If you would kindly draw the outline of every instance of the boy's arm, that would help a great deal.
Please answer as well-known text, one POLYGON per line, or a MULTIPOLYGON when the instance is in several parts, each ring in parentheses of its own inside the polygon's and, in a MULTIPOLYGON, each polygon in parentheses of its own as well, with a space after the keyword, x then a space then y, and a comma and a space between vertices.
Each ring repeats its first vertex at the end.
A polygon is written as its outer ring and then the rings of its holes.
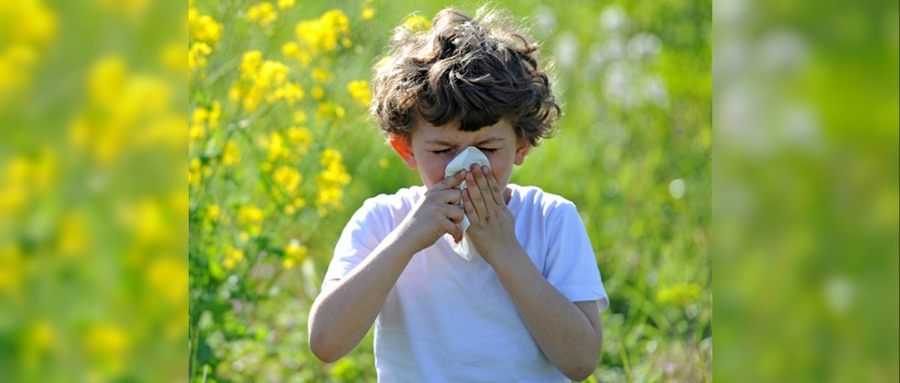
POLYGON ((345 355, 363 338, 379 313, 387 295, 412 257, 416 250, 408 240, 404 240, 399 230, 395 230, 360 264, 350 273, 342 279, 328 281, 323 285, 323 289, 311 308, 308 325, 310 348, 317 357, 325 362, 333 362, 345 355))
POLYGON ((504 254, 494 254, 493 266, 501 282, 513 300, 532 336, 551 363, 570 379, 579 381, 588 377, 596 368, 602 341, 602 331, 599 319, 597 301, 571 302, 547 281, 539 272, 520 245, 504 254))
POLYGON ((422 202, 413 209, 395 230, 390 233, 367 257, 348 274, 339 280, 327 281, 311 308, 308 322, 309 344, 312 351, 321 361, 332 362, 347 354, 363 337, 374 321, 381 309, 389 292, 415 253, 433 244, 444 234, 451 233, 457 241, 463 236, 458 224, 465 214, 459 204, 462 193, 456 188, 464 179, 465 172, 461 171, 457 175, 446 178, 427 191, 422 202))

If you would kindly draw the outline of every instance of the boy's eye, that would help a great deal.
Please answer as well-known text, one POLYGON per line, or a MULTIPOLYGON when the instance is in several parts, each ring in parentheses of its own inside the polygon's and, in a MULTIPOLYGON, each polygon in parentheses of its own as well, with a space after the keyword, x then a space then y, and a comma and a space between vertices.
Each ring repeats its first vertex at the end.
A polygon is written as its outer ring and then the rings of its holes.
POLYGON ((432 150, 433 153, 438 154, 447 154, 451 152, 451 150, 449 147, 448 149, 438 150, 432 150))
POLYGON ((496 148, 479 148, 480 151, 487 153, 492 153, 500 149, 496 148))

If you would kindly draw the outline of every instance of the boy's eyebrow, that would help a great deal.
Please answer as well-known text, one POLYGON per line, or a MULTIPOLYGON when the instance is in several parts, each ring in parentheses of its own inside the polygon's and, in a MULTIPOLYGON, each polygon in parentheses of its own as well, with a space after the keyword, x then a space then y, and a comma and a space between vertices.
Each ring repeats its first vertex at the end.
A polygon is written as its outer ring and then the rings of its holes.
MULTIPOLYGON (((500 141, 504 141, 506 138, 498 137, 490 137, 479 141, 474 145, 482 145, 488 143, 500 141)), ((436 139, 437 140, 426 140, 425 143, 428 144, 433 144, 453 147, 456 146, 454 143, 436 139)))

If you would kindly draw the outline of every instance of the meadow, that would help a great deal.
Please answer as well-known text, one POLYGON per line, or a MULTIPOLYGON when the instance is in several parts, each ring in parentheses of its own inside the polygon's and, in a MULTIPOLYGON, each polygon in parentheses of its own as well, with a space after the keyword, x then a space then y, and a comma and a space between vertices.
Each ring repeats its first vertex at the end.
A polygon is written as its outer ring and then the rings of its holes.
MULTIPOLYGON (((345 358, 329 365, 316 360, 307 347, 306 322, 309 306, 317 294, 334 244, 348 218, 366 198, 420 182, 417 173, 404 166, 368 117, 369 79, 394 28, 427 29, 433 13, 450 4, 433 1, 260 2, 193 0, 188 9, 189 131, 189 306, 190 374, 192 382, 324 382, 375 381, 371 334, 345 358)), ((604 341, 600 364, 589 382, 710 382, 712 370, 711 217, 711 3, 678 1, 573 1, 563 5, 533 1, 497 1, 492 4, 523 18, 542 47, 542 61, 555 67, 555 92, 564 109, 558 134, 531 152, 524 165, 514 171, 511 181, 562 195, 576 203, 592 241, 611 305, 602 315, 604 341)), ((462 10, 474 13, 476 1, 457 3, 462 10)))

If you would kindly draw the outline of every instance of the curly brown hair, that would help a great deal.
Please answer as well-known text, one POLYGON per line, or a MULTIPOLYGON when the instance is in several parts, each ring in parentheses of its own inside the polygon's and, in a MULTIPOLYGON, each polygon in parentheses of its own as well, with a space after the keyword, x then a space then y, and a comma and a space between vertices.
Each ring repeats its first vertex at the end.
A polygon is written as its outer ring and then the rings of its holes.
POLYGON ((443 9, 434 16, 432 28, 424 31, 402 26, 397 28, 389 44, 389 51, 376 70, 373 81, 374 95, 370 110, 386 136, 409 138, 415 113, 434 126, 442 126, 451 122, 458 122, 461 131, 474 131, 506 119, 514 128, 518 137, 526 139, 534 146, 554 134, 553 125, 559 118, 561 110, 553 95, 547 73, 538 68, 538 46, 519 28, 514 25, 507 13, 482 7, 476 13, 474 18, 452 8, 443 9))

